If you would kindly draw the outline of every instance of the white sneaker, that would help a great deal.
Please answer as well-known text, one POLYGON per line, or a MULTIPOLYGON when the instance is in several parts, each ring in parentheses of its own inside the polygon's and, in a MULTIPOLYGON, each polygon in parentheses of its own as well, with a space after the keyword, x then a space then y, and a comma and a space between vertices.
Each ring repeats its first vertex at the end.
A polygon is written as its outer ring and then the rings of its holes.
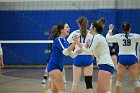
POLYGON ((66 82, 68 81, 64 80, 64 84, 68 83, 66 82))
POLYGON ((46 85, 47 80, 45 79, 43 79, 41 83, 41 84, 44 88, 46 85))
POLYGON ((139 81, 140 83, 140 75, 138 79, 139 81))

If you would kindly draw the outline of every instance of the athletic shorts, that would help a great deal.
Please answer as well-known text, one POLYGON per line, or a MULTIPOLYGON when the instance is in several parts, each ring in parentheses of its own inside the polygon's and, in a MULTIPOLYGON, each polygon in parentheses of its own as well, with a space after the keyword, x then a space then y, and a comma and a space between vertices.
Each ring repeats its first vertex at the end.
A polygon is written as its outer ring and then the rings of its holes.
POLYGON ((119 55, 119 63, 125 66, 129 66, 133 65, 137 63, 137 59, 135 55, 119 55))
POLYGON ((48 68, 47 69, 48 73, 52 71, 53 70, 57 69, 61 71, 62 73, 63 69, 64 68, 61 68, 57 65, 52 62, 53 63, 50 63, 48 64, 48 68))
POLYGON ((92 56, 90 55, 79 55, 74 59, 74 63, 72 63, 76 66, 81 67, 83 66, 84 67, 91 65, 93 63, 92 60, 92 56))
POLYGON ((98 66, 100 71, 101 70, 102 70, 110 72, 112 74, 113 74, 115 69, 114 68, 114 67, 107 64, 99 64, 98 66))

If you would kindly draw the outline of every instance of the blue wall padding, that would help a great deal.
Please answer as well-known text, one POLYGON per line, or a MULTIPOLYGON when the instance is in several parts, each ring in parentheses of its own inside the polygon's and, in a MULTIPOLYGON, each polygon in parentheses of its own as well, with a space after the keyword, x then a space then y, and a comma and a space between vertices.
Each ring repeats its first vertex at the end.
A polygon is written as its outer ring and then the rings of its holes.
MULTIPOLYGON (((139 28, 140 18, 140 10, 138 9, 99 9, 95 10, 50 10, 24 11, 0 11, 0 39, 3 40, 47 40, 49 35, 44 35, 44 34, 47 30, 49 34, 50 33, 51 27, 58 24, 58 23, 63 21, 68 23, 71 29, 71 33, 74 30, 78 29, 78 25, 77 25, 76 21, 78 17, 83 16, 87 17, 89 20, 89 27, 92 21, 99 19, 100 17, 104 17, 106 20, 106 26, 105 24, 103 35, 107 34, 109 24, 112 23, 115 25, 115 33, 117 33, 122 32, 121 27, 121 26, 124 21, 128 21, 131 24, 132 28, 132 32, 134 32, 140 34, 139 28)), ((4 53, 4 60, 5 64, 30 64, 28 65, 37 64, 45 64, 48 62, 49 58, 49 54, 44 53, 45 49, 47 49, 48 45, 49 44, 2 44, 3 49, 4 53)), ((68 57, 66 59, 66 64, 72 64, 72 59, 68 57)))

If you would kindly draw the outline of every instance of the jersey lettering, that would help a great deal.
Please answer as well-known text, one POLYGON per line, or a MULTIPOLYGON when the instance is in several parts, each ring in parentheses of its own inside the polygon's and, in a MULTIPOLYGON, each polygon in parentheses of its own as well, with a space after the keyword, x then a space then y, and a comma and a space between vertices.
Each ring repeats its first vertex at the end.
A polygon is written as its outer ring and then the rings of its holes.
POLYGON ((129 39, 123 39, 123 46, 131 46, 131 40, 129 39))

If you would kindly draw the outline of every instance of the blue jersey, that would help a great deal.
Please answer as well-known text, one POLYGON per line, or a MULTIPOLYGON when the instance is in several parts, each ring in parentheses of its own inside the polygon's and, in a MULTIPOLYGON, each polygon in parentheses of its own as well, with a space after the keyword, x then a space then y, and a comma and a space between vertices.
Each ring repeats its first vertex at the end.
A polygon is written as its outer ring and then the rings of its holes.
POLYGON ((48 72, 49 72, 54 69, 59 69, 61 72, 63 69, 64 65, 64 61, 65 55, 62 53, 64 49, 68 48, 69 46, 69 45, 68 41, 63 39, 64 38, 58 37, 56 38, 55 38, 53 43, 52 46, 52 53, 49 61, 48 68, 48 72), (55 67, 53 68, 52 64, 53 65, 55 65, 55 67))

